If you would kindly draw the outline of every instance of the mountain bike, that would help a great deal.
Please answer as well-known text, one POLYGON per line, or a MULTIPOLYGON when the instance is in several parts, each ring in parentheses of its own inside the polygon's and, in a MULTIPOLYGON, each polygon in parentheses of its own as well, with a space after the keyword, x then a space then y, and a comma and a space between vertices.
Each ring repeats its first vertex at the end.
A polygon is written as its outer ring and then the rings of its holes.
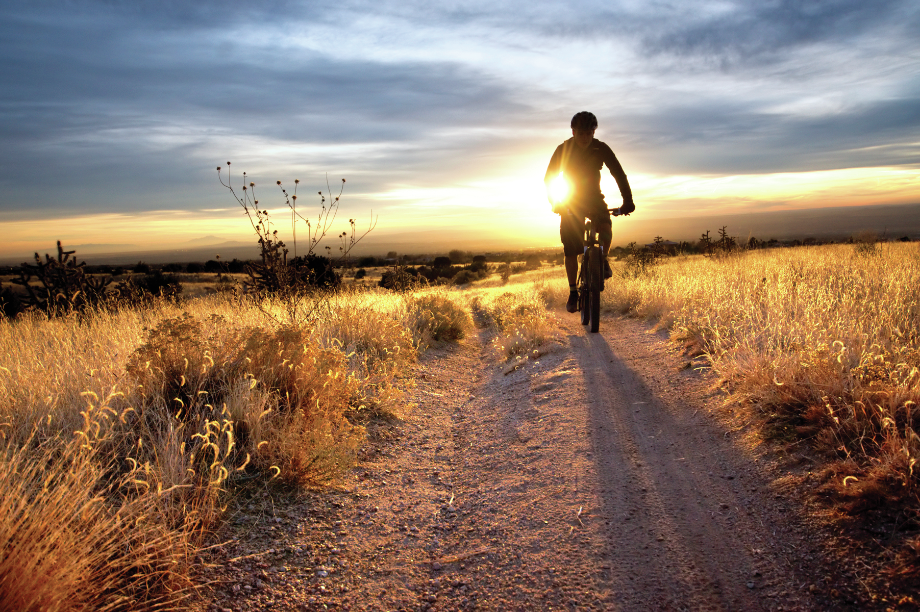
MULTIPOLYGON (((585 223, 585 233, 584 250, 578 275, 577 285, 579 298, 578 302, 582 325, 590 325, 590 333, 597 333, 599 329, 600 307, 600 294, 604 289, 604 261, 605 257, 602 246, 598 242, 598 235, 591 220, 587 219, 585 223)), ((608 209, 608 213, 614 216, 620 216, 620 208, 608 209)))

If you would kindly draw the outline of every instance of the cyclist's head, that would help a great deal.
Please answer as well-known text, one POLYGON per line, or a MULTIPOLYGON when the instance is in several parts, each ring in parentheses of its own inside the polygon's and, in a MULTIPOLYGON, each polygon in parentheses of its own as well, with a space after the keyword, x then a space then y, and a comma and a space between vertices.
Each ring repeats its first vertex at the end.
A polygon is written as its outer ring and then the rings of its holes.
POLYGON ((574 115, 571 121, 571 128, 574 130, 578 130, 588 132, 592 132, 596 129, 598 124, 597 119, 593 113, 587 111, 583 111, 574 115))

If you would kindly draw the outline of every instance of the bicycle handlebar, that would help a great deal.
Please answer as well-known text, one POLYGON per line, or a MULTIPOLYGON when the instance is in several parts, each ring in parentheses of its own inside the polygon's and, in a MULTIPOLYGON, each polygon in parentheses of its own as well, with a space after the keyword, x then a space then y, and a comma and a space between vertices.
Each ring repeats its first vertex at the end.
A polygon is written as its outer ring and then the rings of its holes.
MULTIPOLYGON (((615 217, 618 216, 627 216, 632 213, 622 213, 621 210, 622 207, 618 207, 616 208, 608 208, 607 210, 608 214, 615 217)), ((565 211, 574 216, 576 214, 569 208, 565 206, 565 211)))

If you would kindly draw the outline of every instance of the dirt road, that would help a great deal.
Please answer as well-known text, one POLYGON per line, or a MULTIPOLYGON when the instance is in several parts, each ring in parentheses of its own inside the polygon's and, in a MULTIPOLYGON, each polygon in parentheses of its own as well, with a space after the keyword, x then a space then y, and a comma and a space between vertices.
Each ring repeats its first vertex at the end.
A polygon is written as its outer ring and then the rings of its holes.
POLYGON ((588 334, 573 315, 557 311, 561 334, 548 353, 515 367, 498 362, 485 330, 457 345, 428 351, 421 359, 413 398, 417 406, 389 439, 368 445, 364 462, 337 493, 281 499, 258 495, 237 510, 230 525, 237 540, 224 554, 237 558, 218 571, 218 608, 236 610, 818 610, 831 608, 811 596, 818 555, 804 540, 782 498, 770 487, 777 474, 715 412, 720 400, 706 391, 708 383, 670 343, 635 321, 610 317, 602 322, 601 334, 588 334))

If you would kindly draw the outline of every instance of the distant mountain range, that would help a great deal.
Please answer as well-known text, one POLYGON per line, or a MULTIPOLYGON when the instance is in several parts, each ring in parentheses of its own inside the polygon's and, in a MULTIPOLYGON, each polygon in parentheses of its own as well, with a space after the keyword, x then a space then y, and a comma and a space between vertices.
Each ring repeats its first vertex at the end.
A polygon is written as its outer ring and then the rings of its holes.
POLYGON ((863 232, 874 232, 881 238, 896 239, 906 236, 914 240, 920 239, 920 204, 836 207, 756 213, 700 216, 692 216, 674 219, 636 219, 621 239, 617 228, 618 222, 614 219, 614 243, 635 241, 640 244, 648 243, 656 236, 675 241, 697 241, 708 229, 711 236, 717 236, 720 228, 725 226, 729 235, 746 241, 750 236, 762 240, 774 239, 785 241, 796 239, 814 238, 819 240, 842 239, 863 232))
POLYGON ((192 245, 205 246, 219 244, 227 242, 229 241, 225 238, 212 235, 191 239, 180 244, 187 245, 192 245))

